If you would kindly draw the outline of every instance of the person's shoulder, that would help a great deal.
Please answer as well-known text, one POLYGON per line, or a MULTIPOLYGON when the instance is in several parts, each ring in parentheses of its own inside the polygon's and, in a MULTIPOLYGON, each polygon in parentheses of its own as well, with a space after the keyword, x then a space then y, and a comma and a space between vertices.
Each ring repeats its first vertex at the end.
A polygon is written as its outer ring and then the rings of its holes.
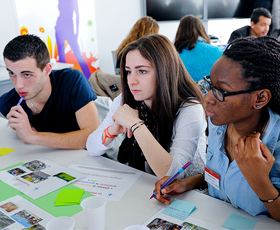
POLYGON ((70 68, 64 68, 66 69, 57 70, 53 70, 51 76, 55 77, 56 78, 61 78, 70 77, 71 75, 72 79, 74 77, 78 78, 80 77, 84 77, 83 73, 79 70, 70 68))
POLYGON ((61 84, 65 85, 81 84, 81 82, 85 82, 88 81, 87 79, 82 72, 76 69, 68 68, 60 70, 53 70, 50 76, 52 84, 53 85, 61 85, 61 84))
POLYGON ((234 30, 233 32, 243 31, 247 29, 249 27, 251 27, 247 25, 242 27, 241 27, 234 30))
POLYGON ((3 100, 10 100, 14 98, 17 99, 18 97, 18 95, 15 89, 14 88, 9 91, 0 96, 0 99, 3 100))
POLYGON ((180 115, 187 113, 195 114, 196 115, 201 114, 205 114, 205 113, 204 109, 202 105, 199 101, 195 99, 192 99, 188 102, 182 103, 182 104, 179 109, 178 112, 178 114, 182 114, 180 115))
POLYGON ((207 43, 198 43, 197 46, 201 46, 209 50, 214 51, 221 53, 223 53, 223 51, 220 47, 207 43))
POLYGON ((122 105, 123 105, 122 94, 121 92, 113 101, 114 104, 119 106, 122 105))
POLYGON ((15 90, 16 89, 13 89, 8 92, 7 92, 0 96, 0 112, 5 116, 9 111, 12 106, 16 105, 17 101, 18 103, 19 96, 15 90))

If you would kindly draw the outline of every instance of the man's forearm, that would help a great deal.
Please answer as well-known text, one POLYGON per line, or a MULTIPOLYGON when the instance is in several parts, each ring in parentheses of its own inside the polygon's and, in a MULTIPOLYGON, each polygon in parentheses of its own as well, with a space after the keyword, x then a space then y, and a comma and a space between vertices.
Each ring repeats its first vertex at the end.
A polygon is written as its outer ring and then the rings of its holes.
POLYGON ((59 133, 41 132, 36 132, 36 134, 28 141, 26 142, 33 144, 41 145, 54 148, 71 149, 85 149, 86 147, 86 142, 87 138, 91 132, 92 131, 86 130, 77 130, 79 131, 74 131, 66 133, 58 134, 59 133))

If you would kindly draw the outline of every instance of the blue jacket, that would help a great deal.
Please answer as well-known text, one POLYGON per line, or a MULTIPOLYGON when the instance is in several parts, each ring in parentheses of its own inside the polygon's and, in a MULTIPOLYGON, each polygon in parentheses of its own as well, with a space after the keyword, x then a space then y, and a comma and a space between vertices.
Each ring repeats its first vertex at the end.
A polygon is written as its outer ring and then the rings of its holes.
MULTIPOLYGON (((242 209, 254 216, 261 214, 268 214, 268 211, 263 203, 259 199, 255 192, 251 188, 242 174, 235 160, 230 163, 225 151, 224 140, 225 132, 226 134, 227 125, 221 126, 214 126, 209 119, 209 145, 207 151, 207 160, 206 167, 216 173, 220 176, 220 180, 219 184, 220 190, 218 190, 208 183, 209 194, 212 196, 231 203, 234 207, 242 209)), ((267 146, 275 158, 275 162, 271 170, 269 177, 273 185, 280 188, 280 119, 280 115, 269 109, 270 120, 266 130, 262 139, 262 142, 267 145, 267 146)))
POLYGON ((209 75, 213 65, 220 56, 222 55, 223 51, 221 48, 209 44, 199 39, 195 46, 192 50, 188 50, 187 48, 183 49, 181 53, 179 53, 179 55, 184 64, 186 68, 193 80, 197 82, 197 81, 202 80, 204 76, 208 76, 209 75))

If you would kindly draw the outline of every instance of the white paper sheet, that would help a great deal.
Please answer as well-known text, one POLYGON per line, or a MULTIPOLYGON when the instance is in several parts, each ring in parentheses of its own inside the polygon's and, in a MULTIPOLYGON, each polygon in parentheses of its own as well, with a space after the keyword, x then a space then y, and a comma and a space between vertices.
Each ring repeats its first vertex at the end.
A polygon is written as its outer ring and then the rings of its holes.
POLYGON ((79 172, 83 173, 86 177, 73 183, 76 186, 83 189, 88 192, 95 195, 104 197, 108 200, 116 201, 120 201, 124 195, 135 182, 139 177, 143 173, 136 171, 122 171, 113 169, 92 167, 83 165, 72 164, 68 167, 79 172))
POLYGON ((27 200, 18 195, 1 202, 0 203, 0 229, 23 229, 28 228, 35 225, 34 229, 42 229, 46 226, 47 222, 55 217, 35 205, 27 200))
POLYGON ((0 179, 4 182, 22 192, 33 199, 36 199, 58 189, 79 179, 85 176, 80 173, 66 167, 62 166, 47 159, 43 157, 37 159, 12 168, 7 170, 0 171, 0 179))

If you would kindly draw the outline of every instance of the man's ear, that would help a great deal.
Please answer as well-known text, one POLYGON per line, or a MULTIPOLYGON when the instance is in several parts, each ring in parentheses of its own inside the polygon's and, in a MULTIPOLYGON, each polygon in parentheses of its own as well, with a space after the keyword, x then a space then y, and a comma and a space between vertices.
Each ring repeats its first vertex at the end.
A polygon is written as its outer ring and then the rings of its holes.
POLYGON ((255 25, 256 24, 252 21, 250 22, 251 26, 251 29, 254 29, 255 25))
POLYGON ((51 63, 47 63, 44 69, 46 75, 50 75, 51 71, 52 71, 52 67, 51 63))
POLYGON ((254 108, 255 107, 257 109, 263 108, 264 107, 268 104, 271 99, 271 93, 269 89, 265 89, 258 91, 258 93, 256 95, 254 108))

